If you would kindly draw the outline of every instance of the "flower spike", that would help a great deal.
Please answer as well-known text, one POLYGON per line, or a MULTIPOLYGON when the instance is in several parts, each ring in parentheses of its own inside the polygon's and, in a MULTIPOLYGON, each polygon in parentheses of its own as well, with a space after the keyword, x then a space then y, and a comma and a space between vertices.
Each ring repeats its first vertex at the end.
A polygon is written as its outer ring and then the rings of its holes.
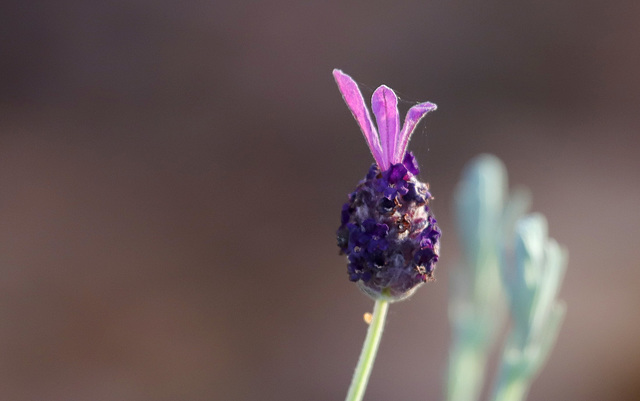
POLYGON ((337 233, 338 246, 348 261, 347 271, 349 279, 357 284, 364 293, 377 300, 397 301, 408 298, 421 284, 433 280, 435 266, 439 256, 441 232, 429 206, 430 195, 428 185, 418 180, 419 168, 414 156, 406 150, 410 136, 423 116, 436 107, 430 103, 422 103, 410 108, 401 132, 397 105, 399 100, 391 88, 383 85, 374 91, 371 103, 377 124, 376 129, 356 83, 351 77, 336 69, 333 74, 344 99, 359 125, 367 141, 377 164, 373 164, 366 176, 349 196, 341 211, 341 224, 337 233))

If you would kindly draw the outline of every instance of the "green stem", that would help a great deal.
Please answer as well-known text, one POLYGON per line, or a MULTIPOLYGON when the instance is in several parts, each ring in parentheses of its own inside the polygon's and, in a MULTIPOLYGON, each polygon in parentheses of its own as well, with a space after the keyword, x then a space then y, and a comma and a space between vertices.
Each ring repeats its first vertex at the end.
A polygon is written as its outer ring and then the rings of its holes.
POLYGON ((361 401, 364 395, 375 359, 382 334, 389 304, 388 300, 382 300, 378 299, 375 303, 371 320, 359 359, 358 364, 355 370, 347 396, 345 401, 361 401))

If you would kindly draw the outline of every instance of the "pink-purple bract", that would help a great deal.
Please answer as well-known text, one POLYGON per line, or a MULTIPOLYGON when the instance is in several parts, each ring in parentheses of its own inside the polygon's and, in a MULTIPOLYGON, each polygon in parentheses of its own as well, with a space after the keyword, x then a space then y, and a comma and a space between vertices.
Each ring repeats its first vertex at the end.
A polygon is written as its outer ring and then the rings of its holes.
POLYGON ((391 165, 401 163, 406 152, 409 140, 419 122, 428 112, 436 110, 437 106, 429 102, 420 103, 411 107, 407 113, 401 131, 400 127, 398 107, 398 99, 393 90, 384 85, 377 88, 373 94, 371 103, 378 127, 376 130, 363 97, 355 81, 348 75, 337 69, 333 69, 333 76, 346 103, 359 125, 373 155, 378 165, 382 171, 386 171, 391 165))

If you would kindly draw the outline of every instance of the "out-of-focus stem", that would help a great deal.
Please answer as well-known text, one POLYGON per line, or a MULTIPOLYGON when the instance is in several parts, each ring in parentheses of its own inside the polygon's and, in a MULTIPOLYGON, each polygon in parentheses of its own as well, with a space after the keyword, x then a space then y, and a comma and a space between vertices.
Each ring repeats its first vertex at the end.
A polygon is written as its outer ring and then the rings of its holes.
POLYGON ((447 401, 474 401, 478 399, 483 385, 487 359, 487 353, 485 349, 477 344, 467 341, 460 341, 454 347, 450 355, 447 389, 447 401))

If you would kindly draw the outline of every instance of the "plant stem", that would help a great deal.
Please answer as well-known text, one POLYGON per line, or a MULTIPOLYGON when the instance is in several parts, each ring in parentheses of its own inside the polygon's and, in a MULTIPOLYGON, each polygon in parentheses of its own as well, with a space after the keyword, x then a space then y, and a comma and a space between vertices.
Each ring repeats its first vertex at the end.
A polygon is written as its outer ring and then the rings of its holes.
POLYGON ((375 359, 382 334, 389 304, 388 300, 382 300, 378 299, 375 303, 371 320, 359 359, 358 364, 356 368, 347 394, 346 401, 361 401, 364 395, 375 359))
POLYGON ((532 357, 535 353, 527 352, 527 347, 514 345, 523 343, 523 335, 516 330, 512 329, 502 352, 502 358, 500 362, 500 366, 494 387, 492 401, 525 401, 534 375, 531 371, 532 367, 532 357))
POLYGON ((479 399, 482 389, 487 353, 485 347, 481 344, 463 339, 454 345, 450 353, 447 389, 447 401, 475 401, 479 399))

